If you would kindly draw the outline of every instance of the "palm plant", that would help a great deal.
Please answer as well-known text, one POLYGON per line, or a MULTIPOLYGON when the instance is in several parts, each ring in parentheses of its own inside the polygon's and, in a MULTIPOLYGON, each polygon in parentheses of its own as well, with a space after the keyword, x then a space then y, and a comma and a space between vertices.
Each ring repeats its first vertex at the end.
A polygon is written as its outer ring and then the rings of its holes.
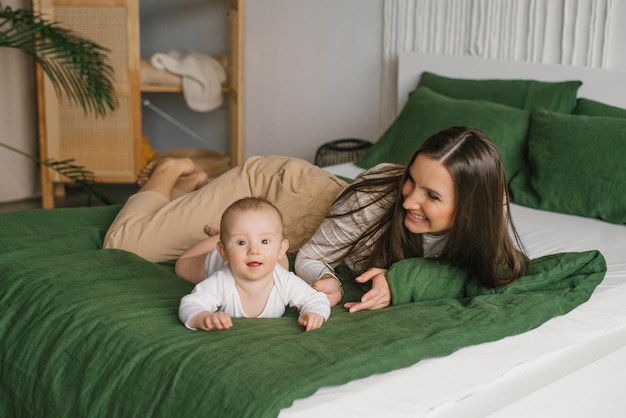
MULTIPOLYGON (((71 102, 78 104, 86 114, 92 113, 101 118, 116 108, 117 104, 114 94, 113 78, 114 70, 107 60, 108 50, 96 43, 84 38, 61 26, 57 22, 49 21, 27 9, 14 9, 3 6, 0 1, 0 47, 16 48, 31 56, 50 80, 58 95, 65 93, 71 102)), ((1 147, 20 154, 65 176, 107 204, 112 202, 100 189, 93 173, 82 166, 73 164, 73 159, 61 161, 51 159, 43 160, 0 142, 1 147)))

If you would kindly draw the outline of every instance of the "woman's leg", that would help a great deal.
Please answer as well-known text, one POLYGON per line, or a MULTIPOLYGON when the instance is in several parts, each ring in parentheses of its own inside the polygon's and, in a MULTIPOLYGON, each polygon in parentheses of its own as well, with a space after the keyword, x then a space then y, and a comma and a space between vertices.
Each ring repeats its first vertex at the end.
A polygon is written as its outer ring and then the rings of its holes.
POLYGON ((142 167, 137 175, 136 182, 137 185, 141 187, 142 186, 148 181, 156 164, 156 161, 151 161, 146 164, 146 165, 142 167))
MULTIPOLYGON (((305 161, 286 157, 252 157, 241 166, 233 168, 197 190, 171 201, 165 198, 169 188, 160 184, 177 177, 168 170, 164 180, 155 182, 155 187, 149 186, 155 178, 155 172, 141 192, 131 197, 110 228, 105 239, 104 248, 118 248, 133 252, 151 261, 164 261, 178 258, 183 252, 205 237, 204 227, 208 224, 219 224, 222 213, 231 203, 240 198, 252 196, 263 197, 275 204, 283 214, 285 225, 285 233, 291 244, 290 251, 296 251, 315 232, 336 196, 345 185, 340 179, 305 161), (140 213, 135 210, 122 217, 123 212, 141 195, 147 195, 141 199, 149 202, 150 208, 140 213)), ((175 172, 180 177, 181 173, 190 173, 189 169, 175 172)))
POLYGON ((141 231, 142 219, 145 223, 158 211, 177 197, 193 191, 207 183, 207 174, 201 171, 197 171, 193 161, 187 158, 166 158, 154 164, 150 171, 150 175, 138 192, 130 197, 111 225, 104 239, 103 248, 111 248, 124 249, 144 256, 142 251, 135 248, 134 242, 141 231))

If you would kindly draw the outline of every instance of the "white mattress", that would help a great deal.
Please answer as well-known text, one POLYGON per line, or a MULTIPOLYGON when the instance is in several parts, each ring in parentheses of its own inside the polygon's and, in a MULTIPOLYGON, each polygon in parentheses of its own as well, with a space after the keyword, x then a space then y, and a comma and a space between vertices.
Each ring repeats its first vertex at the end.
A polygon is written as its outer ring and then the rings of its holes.
MULTIPOLYGON (((606 259, 608 268, 606 276, 589 301, 566 315, 552 319, 535 330, 497 341, 464 348, 446 357, 425 360, 407 368, 354 381, 341 386, 323 388, 311 397, 296 401, 292 407, 282 411, 280 417, 317 417, 321 416, 396 417, 521 417, 618 416, 626 410, 626 398, 622 394, 626 381, 626 260, 626 226, 610 224, 597 220, 542 211, 512 204, 512 215, 530 258, 553 253, 599 249, 606 259)), ((361 170, 351 164, 324 168, 336 174, 352 178, 361 170)))

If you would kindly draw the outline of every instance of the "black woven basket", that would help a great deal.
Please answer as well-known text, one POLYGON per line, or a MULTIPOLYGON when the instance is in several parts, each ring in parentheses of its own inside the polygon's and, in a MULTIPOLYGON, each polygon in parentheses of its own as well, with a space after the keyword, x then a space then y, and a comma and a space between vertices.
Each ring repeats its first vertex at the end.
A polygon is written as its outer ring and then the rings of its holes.
POLYGON ((321 167, 345 163, 352 162, 358 159, 372 146, 371 142, 360 139, 352 138, 347 138, 343 139, 339 139, 326 143, 317 149, 315 157, 315 165, 321 167))

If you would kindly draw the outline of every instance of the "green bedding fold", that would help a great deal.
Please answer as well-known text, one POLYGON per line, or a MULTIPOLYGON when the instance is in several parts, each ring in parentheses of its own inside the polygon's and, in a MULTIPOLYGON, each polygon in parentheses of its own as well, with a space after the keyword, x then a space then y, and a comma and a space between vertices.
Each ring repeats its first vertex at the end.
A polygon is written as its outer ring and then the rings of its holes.
MULTIPOLYGON (((494 291, 464 285, 462 295, 441 288, 439 297, 419 298, 421 274, 412 277, 399 275, 402 265, 389 270, 395 305, 383 310, 351 314, 336 306, 328 322, 320 330, 304 333, 297 323, 294 311, 279 319, 235 319, 232 330, 204 332, 186 330, 177 317, 178 300, 193 287, 173 274, 170 270, 123 251, 101 249, 101 239, 119 207, 22 212, 0 216, 0 416, 179 417, 272 417, 298 399, 311 395, 319 388, 405 367, 427 358, 448 355, 461 347, 497 339, 529 330, 557 315, 562 315, 586 300, 604 275, 605 267, 601 253, 560 254, 532 263, 529 275, 516 284, 494 291)), ((432 273, 429 283, 455 283, 434 266, 419 267, 432 273)), ((347 295, 358 295, 358 287, 346 282, 347 295)))
POLYGON ((465 272, 451 265, 442 265, 433 260, 422 258, 407 259, 396 263, 390 268, 387 274, 388 283, 392 292, 394 305, 412 302, 450 298, 454 299, 471 298, 488 295, 519 295, 552 293, 567 298, 570 293, 574 296, 573 303, 579 304, 575 295, 583 290, 590 294, 602 279, 606 270, 606 263, 602 254, 596 250, 591 251, 554 254, 531 260, 525 276, 506 286, 490 289, 481 286, 477 280, 467 280, 465 272))

